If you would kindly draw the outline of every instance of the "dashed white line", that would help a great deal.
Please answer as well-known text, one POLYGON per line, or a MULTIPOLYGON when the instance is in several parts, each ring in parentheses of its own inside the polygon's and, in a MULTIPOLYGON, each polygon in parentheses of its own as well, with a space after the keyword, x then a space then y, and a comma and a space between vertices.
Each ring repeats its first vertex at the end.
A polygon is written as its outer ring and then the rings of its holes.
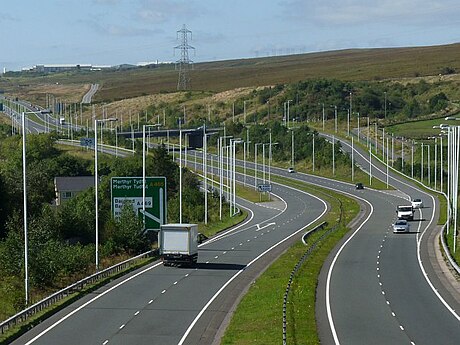
POLYGON ((401 326, 400 324, 400 328, 403 332, 404 330, 403 326, 401 326))
POLYGON ((187 277, 189 276, 189 273, 188 273, 184 276, 187 277))
POLYGON ((103 343, 103 345, 105 345, 110 341, 107 340, 106 339, 103 343))
POLYGON ((152 304, 153 303, 153 299, 149 301, 148 304, 152 304))
POLYGON ((176 281, 172 284, 175 285, 179 282, 177 281, 176 281))
POLYGON ((165 290, 164 290, 160 293, 163 294, 167 291, 165 290))
POLYGON ((226 254, 228 252, 224 251, 223 254, 226 254))
POLYGON ((216 256, 214 258, 216 259, 220 256, 216 256))
POLYGON ((125 324, 122 324, 119 328, 119 329, 123 329, 125 326, 125 324))
POLYGON ((395 317, 396 316, 394 312, 392 312, 392 316, 395 317))
POLYGON ((134 314, 134 316, 137 316, 140 312, 141 311, 136 311, 134 314))

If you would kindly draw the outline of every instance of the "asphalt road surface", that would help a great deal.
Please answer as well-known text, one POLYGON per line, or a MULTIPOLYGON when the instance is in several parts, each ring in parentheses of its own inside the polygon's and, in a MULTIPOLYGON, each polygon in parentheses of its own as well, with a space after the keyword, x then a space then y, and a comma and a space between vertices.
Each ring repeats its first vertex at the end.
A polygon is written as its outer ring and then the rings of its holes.
POLYGON ((326 211, 326 204, 318 199, 303 192, 276 185, 274 192, 280 199, 272 204, 259 206, 239 199, 239 203, 253 210, 253 215, 247 223, 202 245, 199 251, 199 262, 196 268, 180 268, 164 267, 159 262, 98 290, 47 320, 17 340, 13 344, 191 344, 212 344, 221 324, 241 291, 275 258, 301 236, 301 230, 320 216, 326 211))

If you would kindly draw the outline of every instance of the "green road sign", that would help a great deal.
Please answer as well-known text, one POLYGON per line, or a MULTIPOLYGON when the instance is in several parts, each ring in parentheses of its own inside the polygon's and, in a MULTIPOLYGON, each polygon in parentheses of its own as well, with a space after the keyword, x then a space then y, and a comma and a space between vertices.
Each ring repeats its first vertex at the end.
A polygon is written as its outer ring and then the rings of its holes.
POLYGON ((127 203, 131 204, 134 210, 144 220, 145 226, 145 230, 159 230, 161 224, 166 224, 167 208, 166 177, 146 177, 145 202, 145 213, 143 216, 143 197, 142 193, 143 181, 142 177, 112 177, 111 182, 111 190, 112 212, 115 218, 120 217, 123 206, 127 203))

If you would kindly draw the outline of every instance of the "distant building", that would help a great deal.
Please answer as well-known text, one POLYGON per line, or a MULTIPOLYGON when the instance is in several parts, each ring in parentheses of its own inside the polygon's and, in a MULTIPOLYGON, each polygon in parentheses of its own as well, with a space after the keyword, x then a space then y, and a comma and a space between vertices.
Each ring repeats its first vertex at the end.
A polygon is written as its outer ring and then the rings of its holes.
POLYGON ((55 177, 54 181, 56 200, 56 206, 60 206, 78 194, 94 186, 94 176, 76 176, 74 177, 55 177))
POLYGON ((22 68, 22 71, 28 72, 45 73, 52 73, 69 71, 78 70, 85 70, 89 71, 107 69, 113 68, 110 66, 100 65, 94 66, 90 64, 40 64, 30 67, 22 68))

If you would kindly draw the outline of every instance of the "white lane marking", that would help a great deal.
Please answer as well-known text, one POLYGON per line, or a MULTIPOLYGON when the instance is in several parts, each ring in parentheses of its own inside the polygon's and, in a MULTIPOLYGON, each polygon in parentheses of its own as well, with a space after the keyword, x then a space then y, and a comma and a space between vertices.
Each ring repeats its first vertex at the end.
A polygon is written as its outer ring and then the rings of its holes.
POLYGON ((234 250, 236 248, 232 247, 231 250, 234 250))
POLYGON ((400 328, 403 332, 404 330, 403 326, 401 326, 400 324, 400 328))
MULTIPOLYGON (((428 276, 422 263, 421 256, 421 245, 422 239, 428 229, 433 221, 436 210, 436 205, 433 195, 428 195, 432 198, 433 206, 432 216, 429 223, 425 228, 423 232, 417 242, 417 256, 420 268, 425 279, 432 290, 441 302, 454 317, 460 322, 460 317, 454 309, 447 303, 434 286, 428 276)), ((419 208, 420 212, 423 212, 420 210, 419 208)))
POLYGON ((137 316, 140 312, 141 311, 135 311, 137 312, 133 315, 137 316))
POLYGON ((226 254, 228 252, 224 251, 223 254, 226 254))
POLYGON ((125 326, 125 324, 122 324, 119 328, 120 330, 124 328, 125 326))
POLYGON ((153 303, 153 299, 149 301, 148 304, 149 304, 153 303))
POLYGON ((214 258, 216 259, 220 256, 216 256, 214 258))
POLYGON ((103 343, 103 345, 106 345, 109 341, 110 340, 105 340, 103 343))
POLYGON ((133 279, 163 264, 159 262, 129 277, 110 288, 96 296, 87 302, 72 311, 58 320, 53 324, 44 330, 28 342, 23 345, 27 345, 31 344, 48 332, 73 315, 90 304, 112 291, 128 282, 133 279))
MULTIPOLYGON (((367 203, 370 207, 370 212, 368 216, 361 224, 353 233, 342 245, 336 254, 329 268, 326 283, 326 306, 329 323, 334 340, 335 344, 338 345, 340 344, 332 316, 330 297, 330 288, 332 272, 336 262, 337 262, 339 256, 342 252, 345 247, 354 237, 368 221, 372 215, 374 210, 373 206, 370 202, 365 199, 361 197, 355 196, 357 198, 367 203)), ((351 194, 343 192, 347 194, 351 196, 351 194)), ((376 269, 379 270, 379 268, 376 269)))
POLYGON ((165 290, 164 290, 160 293, 163 294, 167 291, 165 290))
MULTIPOLYGON (((421 189, 417 186, 413 186, 401 179, 400 180, 390 175, 389 178, 407 187, 420 193, 428 196, 432 200, 433 208, 430 221, 421 235, 417 234, 417 257, 419 262, 419 266, 425 279, 432 290, 441 302, 454 317, 460 322, 460 316, 456 312, 444 299, 434 287, 423 266, 420 255, 420 245, 423 237, 432 223, 433 223, 436 209, 436 205, 434 197, 421 189)), ((369 162, 366 156, 362 155, 358 150, 355 150, 358 155, 368 163, 369 162)), ((403 176, 408 179, 413 181, 417 185, 421 183, 415 179, 405 175, 403 176)), ((386 175, 386 173, 373 163, 373 168, 377 169, 382 174, 386 175)), ((422 185, 426 188, 434 192, 438 192, 431 188, 424 185, 422 185)), ((386 164, 379 159, 379 158, 373 155, 373 157, 379 161, 383 164, 386 164)), ((348 145, 350 148, 350 144, 345 141, 341 141, 342 143, 348 145)), ((394 168, 390 166, 389 168, 397 173, 399 173, 394 168)))
POLYGON ((177 281, 176 281, 172 284, 175 285, 179 282, 177 281))
POLYGON ((261 227, 260 224, 256 224, 257 227, 256 232, 257 232, 264 229, 265 228, 269 226, 277 224, 274 222, 270 222, 272 223, 269 223, 261 227))
POLYGON ((189 275, 189 273, 185 274, 185 277, 188 277, 189 275))
POLYGON ((392 316, 395 317, 396 317, 395 313, 393 312, 392 311, 392 316))
MULTIPOLYGON (((245 267, 234 274, 216 293, 206 304, 198 314, 192 322, 180 340, 178 345, 182 345, 189 334, 195 325, 201 317, 211 304, 230 283, 240 275, 243 271, 269 252, 279 245, 283 243, 299 233, 308 227, 319 219, 328 211, 328 207, 326 202, 322 200, 318 197, 304 191, 299 190, 295 188, 288 186, 284 187, 295 190, 299 192, 310 196, 318 200, 323 203, 324 209, 322 213, 316 219, 272 246, 248 263, 245 267)), ((281 197, 280 199, 286 203, 281 197)))

